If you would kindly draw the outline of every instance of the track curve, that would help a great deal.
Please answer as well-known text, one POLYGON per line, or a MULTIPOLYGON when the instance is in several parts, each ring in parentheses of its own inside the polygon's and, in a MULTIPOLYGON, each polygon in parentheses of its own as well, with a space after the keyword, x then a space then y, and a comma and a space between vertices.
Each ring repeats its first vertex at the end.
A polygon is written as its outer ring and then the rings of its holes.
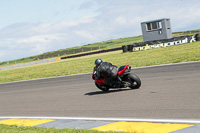
POLYGON ((193 62, 189 63, 185 63, 150 67, 138 68, 131 70, 142 79, 142 85, 140 89, 133 90, 129 89, 114 90, 110 90, 109 93, 104 93, 96 88, 91 78, 91 74, 87 74, 70 76, 27 81, 2 84, 0 84, 0 116, 47 116, 52 117, 56 116, 63 117, 108 117, 123 118, 168 119, 200 119, 200 103, 199 105, 200 97, 199 98, 200 90, 200 62, 193 62))

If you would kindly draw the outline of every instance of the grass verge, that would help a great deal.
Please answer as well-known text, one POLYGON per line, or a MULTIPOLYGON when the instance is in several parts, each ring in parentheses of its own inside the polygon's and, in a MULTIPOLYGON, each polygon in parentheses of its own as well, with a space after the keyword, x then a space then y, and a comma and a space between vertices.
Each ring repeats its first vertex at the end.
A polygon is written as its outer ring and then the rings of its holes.
MULTIPOLYGON (((104 132, 96 131, 96 130, 80 129, 73 129, 67 128, 63 129, 49 128, 33 127, 16 126, 5 125, 0 125, 0 132, 3 133, 106 133, 104 132)), ((109 133, 113 133, 115 132, 111 132, 109 133)))
POLYGON ((97 58, 102 58, 104 62, 105 61, 111 62, 116 65, 119 66, 126 64, 130 64, 133 67, 149 66, 154 65, 174 63, 183 62, 195 61, 199 61, 200 59, 200 42, 196 42, 192 43, 180 45, 179 45, 163 48, 134 52, 121 53, 123 52, 117 53, 97 54, 92 56, 88 56, 83 58, 76 58, 68 60, 64 60, 59 62, 45 64, 34 66, 27 67, 8 70, 4 70, 0 71, 0 83, 16 81, 41 78, 49 77, 62 76, 76 74, 92 72, 92 70, 94 66, 94 60, 97 58))

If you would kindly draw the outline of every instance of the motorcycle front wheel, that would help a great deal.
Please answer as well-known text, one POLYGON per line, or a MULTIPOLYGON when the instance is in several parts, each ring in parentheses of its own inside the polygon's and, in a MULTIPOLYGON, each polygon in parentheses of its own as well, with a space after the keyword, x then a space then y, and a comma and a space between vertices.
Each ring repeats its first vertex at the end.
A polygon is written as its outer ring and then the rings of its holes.
POLYGON ((100 85, 95 82, 96 87, 105 92, 107 92, 109 89, 109 87, 101 85, 100 85))
POLYGON ((133 85, 129 86, 131 89, 136 89, 140 88, 141 84, 141 80, 140 79, 137 75, 130 73, 128 76, 129 79, 131 84, 133 85))

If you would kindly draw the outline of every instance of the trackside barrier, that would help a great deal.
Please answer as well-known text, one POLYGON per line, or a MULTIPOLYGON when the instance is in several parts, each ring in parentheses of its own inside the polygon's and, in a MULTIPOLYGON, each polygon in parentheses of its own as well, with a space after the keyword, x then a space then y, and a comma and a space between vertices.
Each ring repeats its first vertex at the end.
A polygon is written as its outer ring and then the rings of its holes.
POLYGON ((122 47, 123 52, 127 52, 128 51, 127 47, 129 46, 125 45, 123 46, 122 47))
POLYGON ((150 49, 165 47, 171 46, 184 44, 193 42, 198 41, 200 41, 200 34, 194 34, 196 35, 187 36, 183 36, 177 37, 170 39, 160 40, 156 41, 144 42, 136 43, 129 45, 122 46, 123 52, 125 52, 130 51, 128 52, 140 51, 150 49))
POLYGON ((58 58, 54 58, 45 60, 35 61, 21 64, 12 65, 10 66, 0 67, 0 70, 5 70, 15 68, 28 66, 33 65, 44 63, 52 62, 55 61, 59 61, 60 60, 59 56, 58 58))
POLYGON ((196 40, 199 41, 200 41, 200 34, 196 34, 196 40))
POLYGON ((65 59, 79 57, 89 55, 95 54, 108 52, 120 50, 123 48, 121 47, 116 47, 118 48, 106 49, 108 50, 103 50, 92 52, 80 54, 74 55, 63 57, 61 57, 61 59, 65 59))

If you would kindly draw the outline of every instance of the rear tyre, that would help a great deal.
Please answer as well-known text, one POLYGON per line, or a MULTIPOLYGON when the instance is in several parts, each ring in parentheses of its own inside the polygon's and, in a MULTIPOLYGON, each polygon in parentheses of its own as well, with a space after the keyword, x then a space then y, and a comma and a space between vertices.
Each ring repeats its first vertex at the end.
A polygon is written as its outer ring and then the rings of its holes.
POLYGON ((107 92, 109 89, 109 87, 102 85, 100 85, 95 82, 96 87, 101 90, 105 92, 107 92))
POLYGON ((141 80, 140 79, 137 75, 130 73, 128 76, 128 77, 130 80, 132 85, 130 86, 128 86, 132 89, 136 89, 140 88, 141 84, 141 80))

